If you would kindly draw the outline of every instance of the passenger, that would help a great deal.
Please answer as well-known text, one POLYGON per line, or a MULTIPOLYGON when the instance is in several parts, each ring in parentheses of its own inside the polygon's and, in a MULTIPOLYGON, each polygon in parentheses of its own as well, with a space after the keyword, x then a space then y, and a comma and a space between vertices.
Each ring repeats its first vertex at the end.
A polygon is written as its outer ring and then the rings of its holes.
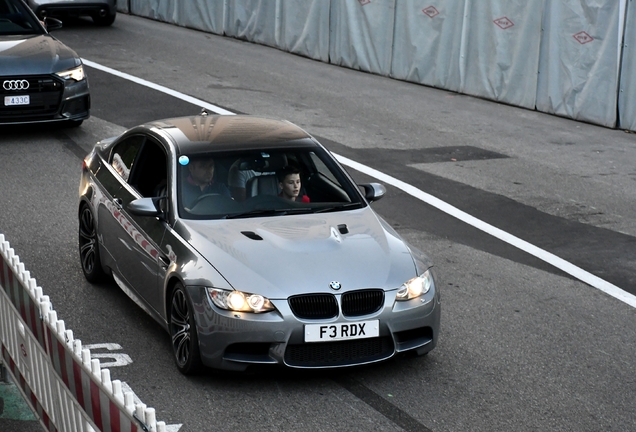
POLYGON ((300 170, 298 168, 291 166, 286 166, 277 172, 277 177, 281 191, 278 196, 294 201, 298 201, 306 203, 310 202, 308 195, 303 195, 298 199, 300 194, 301 188, 300 170))
POLYGON ((215 168, 215 162, 210 156, 209 158, 195 159, 191 160, 188 166, 189 174, 183 183, 182 188, 182 202, 185 207, 191 207, 198 198, 206 194, 216 194, 231 197, 228 187, 223 183, 219 182, 215 182, 214 176, 215 168))

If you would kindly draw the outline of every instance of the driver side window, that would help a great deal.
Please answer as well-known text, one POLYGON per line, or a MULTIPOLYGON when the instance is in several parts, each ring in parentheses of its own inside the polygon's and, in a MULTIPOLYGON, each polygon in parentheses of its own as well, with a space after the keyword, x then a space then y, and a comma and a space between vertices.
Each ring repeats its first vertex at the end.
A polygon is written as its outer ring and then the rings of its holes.
POLYGON ((167 156, 161 145, 152 138, 141 135, 136 135, 125 139, 114 147, 111 157, 111 165, 122 178, 143 197, 152 197, 164 194, 167 187, 167 156))
POLYGON ((134 188, 144 197, 154 197, 159 195, 167 183, 167 156, 161 145, 151 138, 147 138, 142 147, 130 174, 129 183, 134 188))

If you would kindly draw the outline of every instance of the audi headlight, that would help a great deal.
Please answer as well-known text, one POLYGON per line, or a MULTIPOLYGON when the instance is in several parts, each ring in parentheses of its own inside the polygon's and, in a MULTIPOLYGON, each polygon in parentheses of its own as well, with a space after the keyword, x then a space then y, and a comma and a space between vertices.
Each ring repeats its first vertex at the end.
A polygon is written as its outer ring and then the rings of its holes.
POLYGON ((236 290, 231 291, 217 288, 207 288, 208 295, 214 304, 220 308, 231 311, 256 313, 267 312, 275 309, 270 300, 260 295, 247 293, 236 290))
POLYGON ((83 65, 78 66, 78 67, 68 70, 56 73, 57 75, 65 80, 71 80, 80 81, 84 79, 85 77, 83 66, 83 65))
POLYGON ((423 274, 404 283, 397 292, 397 300, 401 300, 403 301, 415 298, 427 293, 433 284, 433 277, 430 270, 426 270, 423 274))

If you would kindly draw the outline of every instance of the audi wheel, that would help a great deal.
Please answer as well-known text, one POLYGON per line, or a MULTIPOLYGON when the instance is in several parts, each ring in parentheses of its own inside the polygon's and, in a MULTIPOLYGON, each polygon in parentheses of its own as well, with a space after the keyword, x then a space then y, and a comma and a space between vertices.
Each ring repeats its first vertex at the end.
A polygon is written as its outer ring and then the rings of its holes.
POLYGON ((84 205, 80 211, 79 220, 79 250, 81 265, 85 278, 90 282, 94 283, 103 279, 105 274, 102 268, 98 242, 94 218, 91 210, 88 205, 84 205))
POLYGON ((193 307, 182 283, 177 283, 172 294, 170 305, 170 322, 169 326, 172 343, 173 352, 176 364, 180 372, 186 375, 194 374, 200 371, 201 367, 201 361, 199 348, 198 337, 193 315, 193 307))

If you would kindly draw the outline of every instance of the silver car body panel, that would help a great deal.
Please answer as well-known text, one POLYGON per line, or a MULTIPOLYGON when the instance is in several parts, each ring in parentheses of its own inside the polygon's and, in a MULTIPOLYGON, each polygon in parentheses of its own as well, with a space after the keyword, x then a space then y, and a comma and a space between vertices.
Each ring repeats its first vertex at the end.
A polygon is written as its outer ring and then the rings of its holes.
POLYGON ((232 283, 233 288, 249 292, 257 289, 259 293, 271 299, 286 299, 290 293, 301 294, 326 291, 330 293, 329 282, 338 281, 342 286, 341 292, 364 288, 398 289, 406 280, 403 275, 417 276, 413 259, 403 241, 385 231, 369 206, 362 209, 333 213, 289 216, 282 218, 255 218, 226 221, 202 221, 192 220, 180 221, 186 228, 190 244, 232 283), (242 233, 255 233, 263 240, 255 240, 242 233), (346 225, 348 233, 340 234, 339 225, 346 225))

